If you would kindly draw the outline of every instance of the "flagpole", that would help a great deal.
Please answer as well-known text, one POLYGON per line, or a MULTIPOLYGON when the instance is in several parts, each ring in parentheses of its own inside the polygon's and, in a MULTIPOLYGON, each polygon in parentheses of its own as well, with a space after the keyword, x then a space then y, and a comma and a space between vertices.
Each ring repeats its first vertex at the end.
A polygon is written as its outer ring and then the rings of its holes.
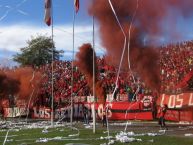
POLYGON ((74 81, 73 77, 73 73, 74 61, 73 63, 74 59, 74 41, 75 43, 74 36, 74 32, 75 18, 75 8, 74 6, 73 13, 73 45, 72 60, 72 70, 71 85, 71 113, 70 120, 71 126, 72 128, 73 116, 73 79, 74 81))
POLYGON ((52 33, 51 31, 52 35, 51 33, 52 45, 52 87, 51 91, 52 89, 51 98, 52 96, 51 105, 51 126, 54 127, 54 109, 53 111, 54 107, 54 86, 53 77, 54 63, 54 42, 53 38, 54 40, 53 36, 54 38, 53 33, 53 5, 52 0, 51 1, 51 29, 52 33))
POLYGON ((95 46, 94 33, 94 29, 95 31, 94 27, 95 29, 94 24, 94 15, 93 17, 93 100, 94 98, 93 107, 93 133, 95 133, 96 129, 96 121, 95 106, 95 64, 94 66, 95 62, 95 46))

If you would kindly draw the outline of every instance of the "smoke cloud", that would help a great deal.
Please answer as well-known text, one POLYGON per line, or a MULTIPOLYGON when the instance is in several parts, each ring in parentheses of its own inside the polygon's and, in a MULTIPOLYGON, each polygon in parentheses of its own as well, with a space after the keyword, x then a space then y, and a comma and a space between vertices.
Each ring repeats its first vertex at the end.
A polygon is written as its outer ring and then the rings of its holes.
POLYGON ((9 79, 3 71, 0 71, 0 91, 1 97, 8 97, 9 93, 10 94, 12 95, 17 93, 19 92, 19 88, 20 82, 18 80, 10 78, 9 79))
POLYGON ((75 64, 79 69, 86 77, 88 84, 91 90, 93 91, 93 84, 95 84, 95 89, 96 95, 98 98, 98 102, 104 102, 104 92, 102 86, 101 88, 101 83, 98 79, 97 77, 98 71, 97 65, 96 60, 97 62, 95 51, 94 54, 94 60, 93 57, 93 51, 94 51, 91 45, 92 44, 86 43, 88 44, 83 44, 80 48, 79 46, 79 51, 80 52, 76 53, 76 57, 75 64), (95 72, 93 74, 93 59, 94 61, 95 72), (94 78, 93 80, 93 76, 95 76, 95 80, 94 78), (92 81, 94 80, 94 82, 92 81))
MULTIPOLYGON (((131 69, 139 75, 145 81, 146 85, 150 87, 159 91, 160 87, 159 68, 159 51, 153 47, 152 43, 148 43, 144 45, 143 41, 146 36, 153 38, 155 38, 162 35, 164 30, 164 19, 170 16, 172 20, 166 24, 171 25, 171 33, 175 34, 176 36, 175 29, 176 22, 179 15, 176 14, 179 14, 184 17, 188 17, 192 14, 193 10, 193 1, 191 0, 181 1, 183 0, 139 0, 139 5, 132 27, 131 31, 130 52, 131 69), (178 11, 178 13, 174 12, 178 11)), ((102 40, 102 44, 106 50, 106 53, 108 61, 106 62, 110 62, 116 66, 119 64, 123 48, 124 37, 118 25, 114 15, 108 2, 108 0, 94 0, 89 9, 90 15, 94 15, 97 20, 99 24, 101 40, 102 40)), ((137 3, 137 0, 111 0, 118 17, 125 32, 128 36, 129 27, 131 23, 132 17, 135 11, 137 3)), ((128 52, 125 52, 122 68, 128 68, 128 52)), ((129 40, 127 36, 127 41, 129 40)))
POLYGON ((10 69, 2 71, 1 69, 0 74, 0 85, 1 91, 5 92, 4 93, 4 98, 8 97, 9 94, 17 96, 17 99, 23 99, 27 100, 29 99, 31 95, 33 90, 35 90, 37 91, 39 87, 39 81, 41 76, 40 72, 36 72, 30 67, 24 67, 22 68, 10 69))

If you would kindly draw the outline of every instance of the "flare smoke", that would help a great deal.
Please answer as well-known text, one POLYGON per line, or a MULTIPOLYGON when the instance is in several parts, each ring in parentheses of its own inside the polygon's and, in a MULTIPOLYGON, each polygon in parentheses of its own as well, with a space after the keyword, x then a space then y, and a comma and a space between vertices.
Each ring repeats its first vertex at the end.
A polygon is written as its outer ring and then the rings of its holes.
POLYGON ((19 92, 19 86, 20 84, 18 80, 10 78, 8 78, 4 72, 0 71, 0 94, 4 97, 8 97, 9 94, 13 95, 14 94, 18 92, 19 92))
POLYGON ((34 72, 34 70, 32 68, 28 67, 24 67, 22 68, 12 69, 8 70, 0 71, 0 91, 1 91, 5 92, 3 94, 4 96, 2 97, 7 97, 9 94, 14 95, 21 99, 25 99, 28 100, 33 90, 33 89, 37 90, 39 86, 39 84, 40 76, 41 76, 39 72, 34 72))
MULTIPOLYGON (((147 85, 153 89, 159 90, 160 86, 159 69, 159 55, 158 51, 152 47, 154 43, 148 43, 144 45, 143 41, 146 35, 150 38, 155 38, 162 35, 164 26, 163 25, 165 18, 170 16, 171 20, 166 23, 172 28, 170 31, 174 36, 179 35, 175 30, 175 25, 179 16, 179 14, 184 17, 189 17, 193 11, 193 1, 191 0, 139 0, 139 4, 136 15, 133 22, 131 32, 130 51, 131 69, 135 72, 137 72, 147 85), (178 13, 174 12, 177 11, 178 13)), ((89 9, 90 15, 94 15, 97 20, 99 24, 100 33, 102 44, 107 51, 108 62, 112 63, 117 67, 120 61, 121 55, 123 49, 124 37, 119 26, 118 25, 114 15, 108 2, 108 0, 94 0, 89 9)), ((131 24, 132 17, 136 8, 137 0, 111 0, 118 17, 123 28, 126 34, 128 35, 129 27, 131 24)), ((128 56, 126 51, 125 53, 122 68, 128 68, 128 56)), ((128 41, 128 36, 127 40, 128 41)))
POLYGON ((93 90, 93 84, 95 84, 95 86, 96 96, 98 97, 98 101, 100 102, 104 102, 104 92, 102 86, 101 88, 101 84, 97 78, 98 69, 97 66, 96 61, 96 56, 95 52, 93 53, 93 51, 94 51, 91 45, 92 44, 84 44, 79 48, 79 52, 76 55, 75 65, 79 68, 81 72, 85 75, 88 82, 88 84, 91 90, 93 90), (94 61, 94 73, 94 74, 93 73, 93 59, 94 61), (94 75, 95 76, 95 80, 94 78, 93 80, 93 76, 94 75), (93 55, 94 53, 94 60, 93 57, 93 55))

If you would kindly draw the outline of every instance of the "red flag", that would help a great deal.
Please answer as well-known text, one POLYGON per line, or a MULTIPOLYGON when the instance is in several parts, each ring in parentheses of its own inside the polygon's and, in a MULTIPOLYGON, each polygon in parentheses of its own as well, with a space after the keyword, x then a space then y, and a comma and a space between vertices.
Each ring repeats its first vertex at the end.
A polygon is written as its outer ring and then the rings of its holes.
POLYGON ((44 19, 45 23, 49 26, 51 25, 51 0, 45 0, 45 14, 44 19))
POLYGON ((76 13, 79 11, 79 0, 74 0, 75 9, 76 13))

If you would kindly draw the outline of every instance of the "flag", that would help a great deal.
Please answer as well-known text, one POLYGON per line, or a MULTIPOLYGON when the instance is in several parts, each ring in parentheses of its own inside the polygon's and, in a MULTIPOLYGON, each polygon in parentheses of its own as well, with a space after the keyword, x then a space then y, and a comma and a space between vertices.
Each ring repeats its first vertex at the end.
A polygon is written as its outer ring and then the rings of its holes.
POLYGON ((51 0, 45 0, 45 14, 44 19, 45 23, 49 26, 51 25, 51 0))
POLYGON ((79 0, 74 0, 74 4, 76 13, 79 11, 79 0))

